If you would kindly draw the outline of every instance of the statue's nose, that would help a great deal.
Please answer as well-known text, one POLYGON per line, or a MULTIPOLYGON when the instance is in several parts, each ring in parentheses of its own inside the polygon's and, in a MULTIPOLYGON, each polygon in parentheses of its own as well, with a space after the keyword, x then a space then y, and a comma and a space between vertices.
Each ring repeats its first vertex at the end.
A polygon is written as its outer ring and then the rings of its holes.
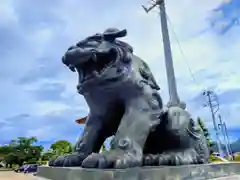
POLYGON ((82 48, 78 47, 74 48, 69 48, 69 49, 65 54, 62 60, 64 64, 68 66, 71 65, 75 66, 76 65, 81 64, 87 61, 91 55, 92 54, 88 51, 82 48))

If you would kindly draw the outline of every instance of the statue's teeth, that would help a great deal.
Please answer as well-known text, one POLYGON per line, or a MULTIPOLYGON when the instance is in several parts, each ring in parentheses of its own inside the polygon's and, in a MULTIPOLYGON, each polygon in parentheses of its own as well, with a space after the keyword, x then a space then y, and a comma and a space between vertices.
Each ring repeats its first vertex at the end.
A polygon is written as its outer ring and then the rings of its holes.
POLYGON ((70 64, 69 66, 68 64, 69 69, 74 72, 75 72, 75 67, 74 66, 70 64))
POLYGON ((97 62, 97 57, 95 53, 93 54, 92 55, 92 60, 95 62, 97 62))
POLYGON ((79 77, 80 81, 83 81, 84 79, 83 71, 80 70, 79 73, 79 77))
POLYGON ((98 76, 98 72, 96 71, 94 71, 92 72, 93 76, 98 76))

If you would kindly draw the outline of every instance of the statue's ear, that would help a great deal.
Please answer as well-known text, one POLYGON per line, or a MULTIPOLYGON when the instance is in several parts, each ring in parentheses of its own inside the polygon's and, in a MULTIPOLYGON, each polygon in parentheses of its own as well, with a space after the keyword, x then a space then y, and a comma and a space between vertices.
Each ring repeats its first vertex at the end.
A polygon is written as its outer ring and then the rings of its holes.
POLYGON ((116 32, 115 37, 118 38, 125 37, 127 35, 127 31, 128 30, 124 29, 123 30, 116 32))
POLYGON ((121 30, 119 30, 109 31, 107 30, 103 33, 104 39, 110 39, 115 40, 117 38, 125 37, 127 34, 127 30, 125 29, 121 30))

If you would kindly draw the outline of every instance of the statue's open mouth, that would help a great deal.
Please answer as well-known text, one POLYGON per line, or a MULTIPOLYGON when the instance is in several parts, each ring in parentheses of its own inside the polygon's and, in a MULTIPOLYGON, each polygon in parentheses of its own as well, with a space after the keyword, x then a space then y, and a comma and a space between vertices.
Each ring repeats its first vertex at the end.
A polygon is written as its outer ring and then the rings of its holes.
POLYGON ((115 63, 117 58, 117 54, 114 52, 110 52, 108 53, 93 53, 92 57, 86 62, 80 65, 76 66, 76 68, 79 74, 81 83, 82 82, 84 82, 92 78, 102 75, 108 68, 112 67, 114 63, 115 63))
POLYGON ((76 57, 68 58, 73 60, 66 62, 68 63, 64 63, 71 68, 75 68, 77 71, 79 75, 79 79, 80 83, 84 83, 94 78, 100 77, 106 70, 110 68, 114 65, 118 58, 118 53, 116 49, 112 48, 113 49, 105 50, 97 50, 83 51, 79 50, 78 49, 79 53, 76 57))

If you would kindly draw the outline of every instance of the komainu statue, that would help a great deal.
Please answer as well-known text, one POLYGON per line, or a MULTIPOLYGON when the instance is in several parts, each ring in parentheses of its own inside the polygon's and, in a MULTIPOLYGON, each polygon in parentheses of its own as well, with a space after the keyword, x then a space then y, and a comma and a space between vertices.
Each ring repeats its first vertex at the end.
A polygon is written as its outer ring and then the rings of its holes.
POLYGON ((72 155, 61 156, 48 164, 51 166, 80 166, 86 168, 126 168, 140 166, 148 166, 171 165, 175 166, 182 165, 208 163, 209 151, 206 140, 202 131, 190 116, 187 111, 179 107, 171 107, 167 108, 163 107, 162 99, 158 92, 160 89, 154 77, 147 64, 133 53, 133 48, 125 42, 118 40, 118 38, 126 36, 127 31, 110 28, 103 33, 96 34, 85 39, 70 47, 61 60, 70 70, 78 73, 78 82, 77 89, 79 94, 83 95, 89 107, 90 111, 85 124, 84 132, 75 145, 75 151, 72 155), (105 139, 114 135, 111 151, 98 153, 100 149, 105 139))

